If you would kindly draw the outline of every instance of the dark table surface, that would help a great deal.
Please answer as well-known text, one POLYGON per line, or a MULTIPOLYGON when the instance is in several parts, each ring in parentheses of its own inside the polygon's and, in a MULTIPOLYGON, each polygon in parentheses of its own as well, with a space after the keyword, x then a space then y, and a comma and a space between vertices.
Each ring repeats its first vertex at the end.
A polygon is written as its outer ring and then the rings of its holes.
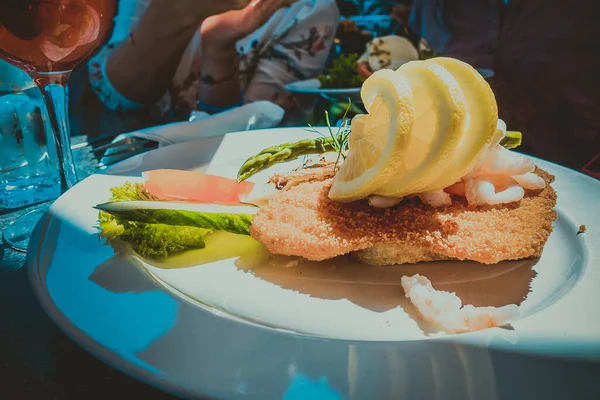
MULTIPOLYGON (((65 336, 41 308, 30 286, 25 265, 25 255, 9 249, 2 242, 0 251, 0 398, 9 400, 34 399, 94 399, 121 398, 134 396, 146 399, 173 399, 174 397, 144 384, 114 369, 95 358, 65 336)), ((74 74, 70 88, 71 104, 71 127, 75 142, 88 139, 97 139, 104 135, 112 136, 138 127, 140 120, 132 123, 104 112, 94 100, 85 99, 86 95, 84 83, 87 77, 83 69, 74 74)), ((98 161, 88 149, 75 150, 79 176, 84 177, 94 172, 98 161)), ((0 233, 10 221, 29 210, 25 209, 8 213, 0 213, 0 233)))

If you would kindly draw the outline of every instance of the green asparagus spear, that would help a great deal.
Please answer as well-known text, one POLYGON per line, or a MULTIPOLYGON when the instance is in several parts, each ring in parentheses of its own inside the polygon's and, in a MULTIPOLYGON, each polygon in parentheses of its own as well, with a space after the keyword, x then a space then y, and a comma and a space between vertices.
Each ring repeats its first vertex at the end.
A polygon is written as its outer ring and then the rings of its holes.
POLYGON ((323 136, 316 139, 306 139, 293 143, 286 143, 274 146, 264 149, 256 155, 247 159, 240 168, 237 175, 237 179, 238 183, 247 179, 258 172, 278 163, 292 161, 304 155, 319 154, 330 152, 338 152, 338 157, 343 157, 343 153, 347 148, 348 138, 350 131, 350 124, 347 118, 348 112, 353 104, 349 98, 347 107, 341 119, 342 123, 334 135, 330 122, 328 112, 324 111, 329 135, 324 135, 311 126, 311 131, 323 136))
POLYGON ((319 154, 336 151, 335 142, 334 138, 330 137, 321 137, 313 140, 307 139, 292 143, 286 143, 264 149, 261 152, 245 161, 238 172, 237 178, 238 182, 244 181, 256 173, 278 163, 290 161, 294 160, 304 155, 319 154))

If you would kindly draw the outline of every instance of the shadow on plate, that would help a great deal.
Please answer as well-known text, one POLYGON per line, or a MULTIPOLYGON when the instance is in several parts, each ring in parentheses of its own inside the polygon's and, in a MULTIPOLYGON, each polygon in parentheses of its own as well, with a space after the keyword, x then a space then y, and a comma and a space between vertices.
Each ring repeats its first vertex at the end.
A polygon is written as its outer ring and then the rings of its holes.
POLYGON ((537 259, 501 262, 495 265, 486 265, 473 262, 459 261, 442 261, 398 266, 376 267, 362 264, 348 257, 339 257, 327 262, 313 262, 285 257, 274 257, 269 263, 252 269, 256 276, 284 288, 311 295, 312 297, 331 300, 346 299, 364 308, 378 312, 384 312, 399 306, 415 318, 414 308, 406 298, 400 282, 402 276, 420 274, 429 278, 436 289, 456 293, 465 305, 470 304, 477 306, 502 306, 508 304, 520 305, 530 291, 530 283, 536 274, 532 267, 537 263, 537 259))
MULTIPOLYGON (((226 247, 214 244, 204 249, 191 251, 165 262, 145 260, 155 267, 168 269, 193 268, 219 260, 234 258, 237 268, 245 270, 259 278, 286 289, 309 295, 315 298, 334 300, 345 299, 363 308, 377 312, 383 312, 400 307, 412 317, 425 333, 435 333, 438 329, 420 319, 414 307, 405 296, 400 283, 401 277, 420 274, 429 278, 436 289, 456 293, 465 305, 500 307, 509 304, 521 304, 530 291, 530 283, 537 273, 532 269, 539 259, 506 261, 491 266, 468 261, 443 261, 380 267, 363 264, 347 255, 321 262, 314 262, 295 257, 271 255, 258 243, 249 238, 241 238, 250 241, 244 247, 242 242, 236 242, 238 246, 227 246, 228 251, 209 251, 226 247)), ((149 282, 133 278, 135 274, 143 274, 143 264, 129 250, 106 261, 104 265, 98 267, 90 279, 113 291, 144 291, 151 288, 136 288, 133 282, 149 282), (130 262, 123 262, 120 257, 130 257, 130 262), (126 266, 123 270, 115 271, 126 266)), ((238 240, 240 235, 224 234, 219 240, 238 240)))
POLYGON ((158 285, 151 280, 142 278, 146 273, 141 264, 136 258, 128 254, 117 254, 111 257, 96 267, 88 279, 111 292, 118 293, 124 293, 128 292, 137 293, 143 293, 152 291, 157 289, 158 285))

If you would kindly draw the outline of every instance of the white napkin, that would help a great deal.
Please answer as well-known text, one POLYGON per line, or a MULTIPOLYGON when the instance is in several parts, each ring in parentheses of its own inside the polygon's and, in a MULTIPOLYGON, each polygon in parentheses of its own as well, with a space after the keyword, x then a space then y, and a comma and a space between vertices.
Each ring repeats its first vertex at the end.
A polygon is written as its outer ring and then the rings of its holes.
POLYGON ((116 142, 131 137, 136 137, 158 142, 160 147, 178 143, 192 141, 197 139, 224 135, 231 132, 270 128, 278 125, 284 117, 284 111, 280 106, 268 101, 257 101, 218 114, 210 115, 203 113, 195 113, 190 121, 179 122, 151 127, 128 133, 118 135, 112 142, 116 142))

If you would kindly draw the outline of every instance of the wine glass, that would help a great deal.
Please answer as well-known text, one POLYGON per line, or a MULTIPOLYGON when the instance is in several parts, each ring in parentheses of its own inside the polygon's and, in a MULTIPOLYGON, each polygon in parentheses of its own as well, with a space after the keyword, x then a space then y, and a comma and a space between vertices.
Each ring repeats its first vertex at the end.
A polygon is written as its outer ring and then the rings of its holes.
MULTIPOLYGON (((107 39, 112 27, 117 0, 0 0, 0 58, 20 68, 32 77, 42 93, 54 140, 60 176, 61 194, 76 184, 78 180, 70 145, 70 134, 68 118, 68 98, 66 85, 73 68, 86 59, 107 39)), ((41 207, 13 221, 5 230, 3 236, 6 244, 16 250, 26 252, 29 238, 34 227, 48 207, 41 207)))

